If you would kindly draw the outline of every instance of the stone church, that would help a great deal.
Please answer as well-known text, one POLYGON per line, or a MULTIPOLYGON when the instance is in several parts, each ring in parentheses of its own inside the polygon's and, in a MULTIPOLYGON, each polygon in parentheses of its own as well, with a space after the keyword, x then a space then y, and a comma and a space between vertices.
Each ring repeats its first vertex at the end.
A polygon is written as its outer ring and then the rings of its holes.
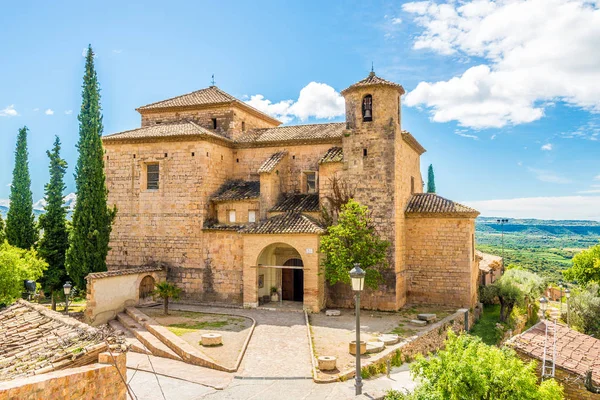
POLYGON ((363 295, 363 307, 372 309, 396 310, 408 303, 423 303, 473 307, 477 298, 478 268, 474 246, 475 220, 477 211, 434 194, 424 194, 419 157, 426 151, 411 133, 401 128, 401 97, 405 92, 401 85, 382 79, 372 72, 367 77, 342 91, 346 110, 346 122, 287 126, 214 86, 140 107, 141 128, 104 136, 106 178, 110 204, 117 205, 118 211, 112 233, 107 263, 112 270, 159 264, 167 266, 168 280, 182 288, 186 300, 257 307, 270 300, 271 291, 276 290, 280 300, 293 302, 315 312, 326 307, 352 307, 353 299, 349 285, 339 284, 330 286, 325 282, 319 249, 320 236, 324 234, 321 213, 341 187, 369 209, 380 234, 391 243, 389 256, 390 268, 378 290, 368 290, 363 295))

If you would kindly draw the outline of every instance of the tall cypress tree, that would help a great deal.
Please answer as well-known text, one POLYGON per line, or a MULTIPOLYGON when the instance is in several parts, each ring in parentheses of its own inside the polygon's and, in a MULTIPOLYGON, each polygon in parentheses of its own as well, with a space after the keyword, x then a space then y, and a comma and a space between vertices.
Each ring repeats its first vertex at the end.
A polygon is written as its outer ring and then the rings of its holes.
POLYGON ((49 167, 50 175, 50 181, 45 187, 46 213, 39 217, 39 226, 44 231, 39 243, 38 254, 49 264, 41 281, 45 291, 52 295, 52 309, 56 310, 56 296, 67 279, 67 273, 65 267, 66 252, 69 246, 66 218, 67 211, 64 205, 63 192, 66 187, 63 180, 67 166, 66 161, 60 157, 60 138, 56 136, 52 152, 46 151, 50 161, 49 167))
POLYGON ((109 249, 108 245, 112 222, 116 213, 116 209, 107 208, 107 191, 105 183, 105 175, 103 167, 103 147, 101 139, 103 128, 100 101, 100 91, 94 64, 94 54, 90 45, 87 50, 81 109, 78 117, 79 123, 79 140, 77 146, 79 153, 75 174, 77 200, 72 219, 72 228, 66 262, 68 274, 79 288, 85 288, 85 276, 90 272, 106 271, 106 257, 109 249))
POLYGON ((13 172, 13 177, 10 196, 10 207, 7 215, 6 230, 6 237, 11 245, 28 250, 34 245, 38 238, 38 233, 35 224, 35 220, 33 212, 33 204, 31 188, 30 189, 31 182, 28 163, 27 136, 28 128, 24 127, 19 130, 16 147, 15 158, 15 166, 13 172))
POLYGON ((428 170, 428 176, 427 193, 436 193, 436 189, 435 182, 434 172, 432 164, 430 164, 428 170))

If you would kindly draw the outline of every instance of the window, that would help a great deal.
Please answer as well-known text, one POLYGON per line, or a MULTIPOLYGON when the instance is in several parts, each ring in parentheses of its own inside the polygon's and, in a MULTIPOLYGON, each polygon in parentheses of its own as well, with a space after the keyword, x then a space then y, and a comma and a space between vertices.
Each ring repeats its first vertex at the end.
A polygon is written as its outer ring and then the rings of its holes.
POLYGON ((246 128, 245 121, 242 121, 242 132, 245 132, 246 128))
POLYGON ((411 176, 411 194, 414 194, 415 192, 415 181, 414 177, 411 176))
POLYGON ((316 193, 316 172, 311 171, 303 173, 305 174, 306 184, 306 193, 316 193))
POLYGON ((194 151, 193 153, 192 151, 191 156, 194 157, 195 155, 194 151))
POLYGON ((252 222, 250 223, 256 222, 256 211, 252 210, 250 210, 248 214, 248 222, 252 222))
POLYGON ((372 97, 371 95, 367 95, 363 98, 362 107, 362 112, 363 122, 367 122, 372 121, 372 97))
POLYGON ((158 120, 154 122, 156 123, 154 124, 160 124, 163 122, 159 120, 158 120))
POLYGON ((150 190, 155 190, 159 189, 159 164, 148 164, 147 167, 147 189, 150 190))
POLYGON ((229 222, 231 223, 236 222, 236 211, 234 210, 229 210, 229 222))
POLYGON ((216 118, 212 118, 212 121, 213 129, 217 129, 217 120, 216 118))
POLYGON ((368 153, 368 152, 367 148, 363 148, 363 157, 367 157, 368 153))

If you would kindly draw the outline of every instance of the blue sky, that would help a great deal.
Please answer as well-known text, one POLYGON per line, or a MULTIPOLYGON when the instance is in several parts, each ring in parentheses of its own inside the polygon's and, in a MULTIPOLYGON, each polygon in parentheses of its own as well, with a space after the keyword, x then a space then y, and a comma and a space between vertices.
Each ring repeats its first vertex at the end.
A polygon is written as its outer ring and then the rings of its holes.
POLYGON ((140 119, 135 107, 209 86, 213 72, 218 86, 235 96, 252 101, 271 113, 283 113, 289 124, 342 120, 337 92, 367 75, 373 62, 376 74, 405 86, 402 126, 414 135, 428 151, 421 159, 424 177, 428 163, 434 163, 438 194, 479 207, 485 215, 551 218, 600 218, 600 54, 600 11, 597 4, 573 0, 519 0, 509 3, 485 1, 457 3, 449 2, 316 2, 259 1, 255 2, 115 2, 14 2, 3 4, 0 14, 0 55, 0 199, 8 199, 17 129, 25 124, 30 128, 29 148, 34 200, 41 198, 48 177, 46 152, 57 133, 63 142, 63 154, 70 166, 67 178, 67 193, 74 191, 73 170, 76 161, 77 121, 84 62, 82 51, 90 42, 97 53, 96 64, 100 81, 106 134, 138 127, 140 119), (514 16, 510 30, 504 27, 506 16, 514 16), (572 28, 557 32, 564 25, 572 28))

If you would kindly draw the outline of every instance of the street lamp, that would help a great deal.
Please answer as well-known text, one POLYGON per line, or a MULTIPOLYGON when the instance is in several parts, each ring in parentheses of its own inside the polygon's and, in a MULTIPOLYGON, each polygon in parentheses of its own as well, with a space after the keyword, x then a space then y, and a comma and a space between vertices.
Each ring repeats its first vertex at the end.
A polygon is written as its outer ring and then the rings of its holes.
POLYGON ((562 318, 562 307, 563 289, 563 282, 561 281, 559 281, 560 297, 559 301, 560 305, 560 314, 562 318))
POLYGON ((570 315, 570 303, 569 305, 570 291, 568 287, 565 290, 565 294, 567 301, 567 326, 570 327, 569 323, 570 315))
POLYGON ((539 301, 540 303, 540 308, 542 312, 542 320, 545 319, 545 315, 547 308, 548 304, 548 300, 544 297, 542 296, 539 301))
POLYGON ((63 285, 63 289, 65 296, 65 312, 68 316, 69 299, 71 292, 72 286, 70 282, 68 281, 63 285))
POLYGON ((501 226, 501 237, 502 257, 502 274, 504 274, 505 267, 504 254, 504 224, 508 222, 508 219, 497 219, 497 224, 498 222, 501 226))
POLYGON ((349 274, 351 278, 352 288, 354 290, 356 298, 356 312, 355 310, 356 318, 356 344, 355 348, 356 358, 355 393, 357 396, 362 394, 362 385, 360 355, 361 351, 360 338, 360 294, 364 287, 364 279, 366 274, 364 270, 361 269, 359 263, 355 263, 353 268, 349 274))

